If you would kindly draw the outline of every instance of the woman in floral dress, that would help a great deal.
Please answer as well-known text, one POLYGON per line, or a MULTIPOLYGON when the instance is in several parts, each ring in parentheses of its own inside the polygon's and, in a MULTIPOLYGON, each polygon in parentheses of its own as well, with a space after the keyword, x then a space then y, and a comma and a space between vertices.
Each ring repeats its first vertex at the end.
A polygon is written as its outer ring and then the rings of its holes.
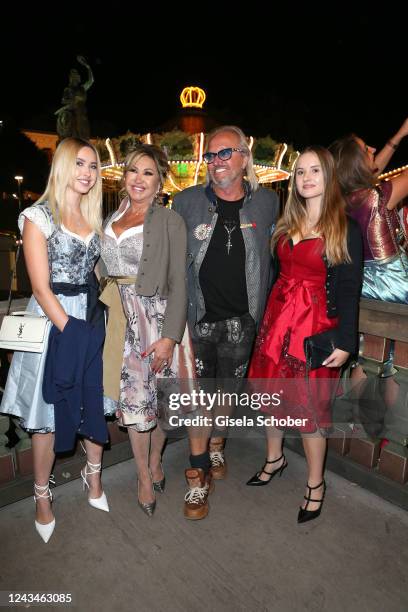
POLYGON ((104 382, 105 402, 109 410, 115 407, 121 424, 127 427, 137 467, 139 505, 148 516, 152 516, 156 505, 154 491, 163 491, 165 479, 161 463, 161 456, 166 436, 159 423, 157 378, 193 378, 191 344, 187 338, 182 342, 185 331, 187 302, 185 276, 186 250, 186 232, 184 222, 177 213, 161 205, 159 195, 169 167, 167 157, 161 149, 153 145, 142 145, 129 154, 125 162, 123 182, 123 199, 118 209, 106 223, 102 243, 102 258, 108 272, 107 285, 100 299, 110 307, 104 354, 104 382))

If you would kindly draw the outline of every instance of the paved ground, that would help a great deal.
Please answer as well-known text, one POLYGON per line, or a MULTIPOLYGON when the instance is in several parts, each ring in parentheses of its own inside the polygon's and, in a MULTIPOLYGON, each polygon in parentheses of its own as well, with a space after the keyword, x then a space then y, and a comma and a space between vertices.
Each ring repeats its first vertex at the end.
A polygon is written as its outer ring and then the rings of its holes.
POLYGON ((136 478, 132 460, 105 469, 103 478, 111 509, 109 515, 89 507, 78 480, 56 488, 55 503, 56 529, 49 543, 43 544, 34 530, 32 498, 0 509, 0 590, 72 593, 75 605, 68 608, 83 611, 136 610, 140 612, 229 611, 290 611, 405 612, 408 608, 408 514, 338 476, 327 473, 327 499, 320 519, 306 525, 297 526, 296 518, 305 480, 305 463, 302 457, 287 450, 289 466, 283 477, 260 489, 247 488, 244 483, 261 465, 265 452, 261 440, 229 440, 228 450, 229 472, 227 480, 216 484, 209 517, 203 521, 189 522, 181 516, 184 491, 183 472, 188 454, 185 440, 168 446, 164 462, 168 482, 165 494, 159 496, 157 511, 151 520, 136 505, 136 478))

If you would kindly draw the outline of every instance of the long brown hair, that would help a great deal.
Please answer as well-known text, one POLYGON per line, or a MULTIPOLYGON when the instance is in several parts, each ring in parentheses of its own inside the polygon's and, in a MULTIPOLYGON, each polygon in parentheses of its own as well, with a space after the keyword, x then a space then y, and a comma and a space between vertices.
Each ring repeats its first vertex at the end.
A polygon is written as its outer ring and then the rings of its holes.
POLYGON ((296 186, 296 173, 300 158, 303 154, 311 152, 317 155, 322 168, 324 180, 324 191, 322 198, 321 214, 316 227, 316 232, 325 240, 325 252, 329 265, 334 265, 351 261, 347 246, 347 219, 345 210, 346 205, 342 196, 335 170, 334 158, 328 150, 320 146, 313 146, 307 148, 302 152, 297 161, 291 177, 289 196, 282 215, 277 224, 272 240, 272 248, 275 248, 280 237, 285 235, 287 239, 297 234, 304 237, 303 230, 306 224, 307 215, 306 200, 299 193, 296 186))
POLYGON ((356 190, 369 188, 373 188, 376 183, 376 178, 372 170, 367 162, 367 155, 357 141, 358 137, 354 134, 350 134, 337 140, 330 145, 329 149, 334 158, 336 166, 338 178, 343 194, 347 195, 356 190))

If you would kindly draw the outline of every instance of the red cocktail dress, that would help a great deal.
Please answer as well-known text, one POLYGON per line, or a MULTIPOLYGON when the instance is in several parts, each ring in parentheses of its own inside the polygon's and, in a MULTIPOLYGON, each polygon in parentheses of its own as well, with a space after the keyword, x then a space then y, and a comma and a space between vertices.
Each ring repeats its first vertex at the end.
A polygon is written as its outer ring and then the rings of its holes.
POLYGON ((277 254, 280 264, 280 274, 271 292, 250 365, 248 375, 249 379, 270 379, 261 381, 250 380, 252 390, 272 392, 279 392, 281 401, 279 407, 262 410, 280 419, 288 417, 305 419, 305 424, 296 427, 302 432, 309 433, 319 430, 327 430, 331 425, 331 402, 338 386, 340 369, 323 367, 307 372, 303 343, 305 337, 325 331, 338 325, 338 318, 328 318, 327 313, 326 276, 327 272, 323 257, 324 242, 321 238, 305 239, 294 245, 291 240, 281 236, 277 246, 277 254))

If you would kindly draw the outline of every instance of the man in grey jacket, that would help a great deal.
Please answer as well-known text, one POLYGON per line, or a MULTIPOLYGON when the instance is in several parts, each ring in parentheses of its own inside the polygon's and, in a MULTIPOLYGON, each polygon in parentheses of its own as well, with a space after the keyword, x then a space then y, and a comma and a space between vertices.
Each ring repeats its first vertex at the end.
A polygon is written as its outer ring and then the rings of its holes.
MULTIPOLYGON (((256 331, 264 311, 271 273, 270 262, 270 238, 278 213, 278 198, 274 192, 259 187, 253 166, 252 154, 242 131, 237 126, 221 126, 209 135, 204 160, 208 167, 207 184, 188 188, 174 197, 173 207, 183 218, 187 227, 188 322, 193 341, 197 376, 204 379, 211 379, 214 388, 232 392, 238 390, 240 381, 245 375, 256 331)), ((191 469, 185 470, 189 491, 185 498, 184 516, 191 519, 204 518, 208 512, 208 494, 212 479, 225 478, 226 466, 224 451, 226 429, 218 425, 214 428, 201 429, 200 434, 191 436, 191 469)), ((213 424, 217 415, 228 415, 232 406, 218 406, 213 415, 213 424)))

